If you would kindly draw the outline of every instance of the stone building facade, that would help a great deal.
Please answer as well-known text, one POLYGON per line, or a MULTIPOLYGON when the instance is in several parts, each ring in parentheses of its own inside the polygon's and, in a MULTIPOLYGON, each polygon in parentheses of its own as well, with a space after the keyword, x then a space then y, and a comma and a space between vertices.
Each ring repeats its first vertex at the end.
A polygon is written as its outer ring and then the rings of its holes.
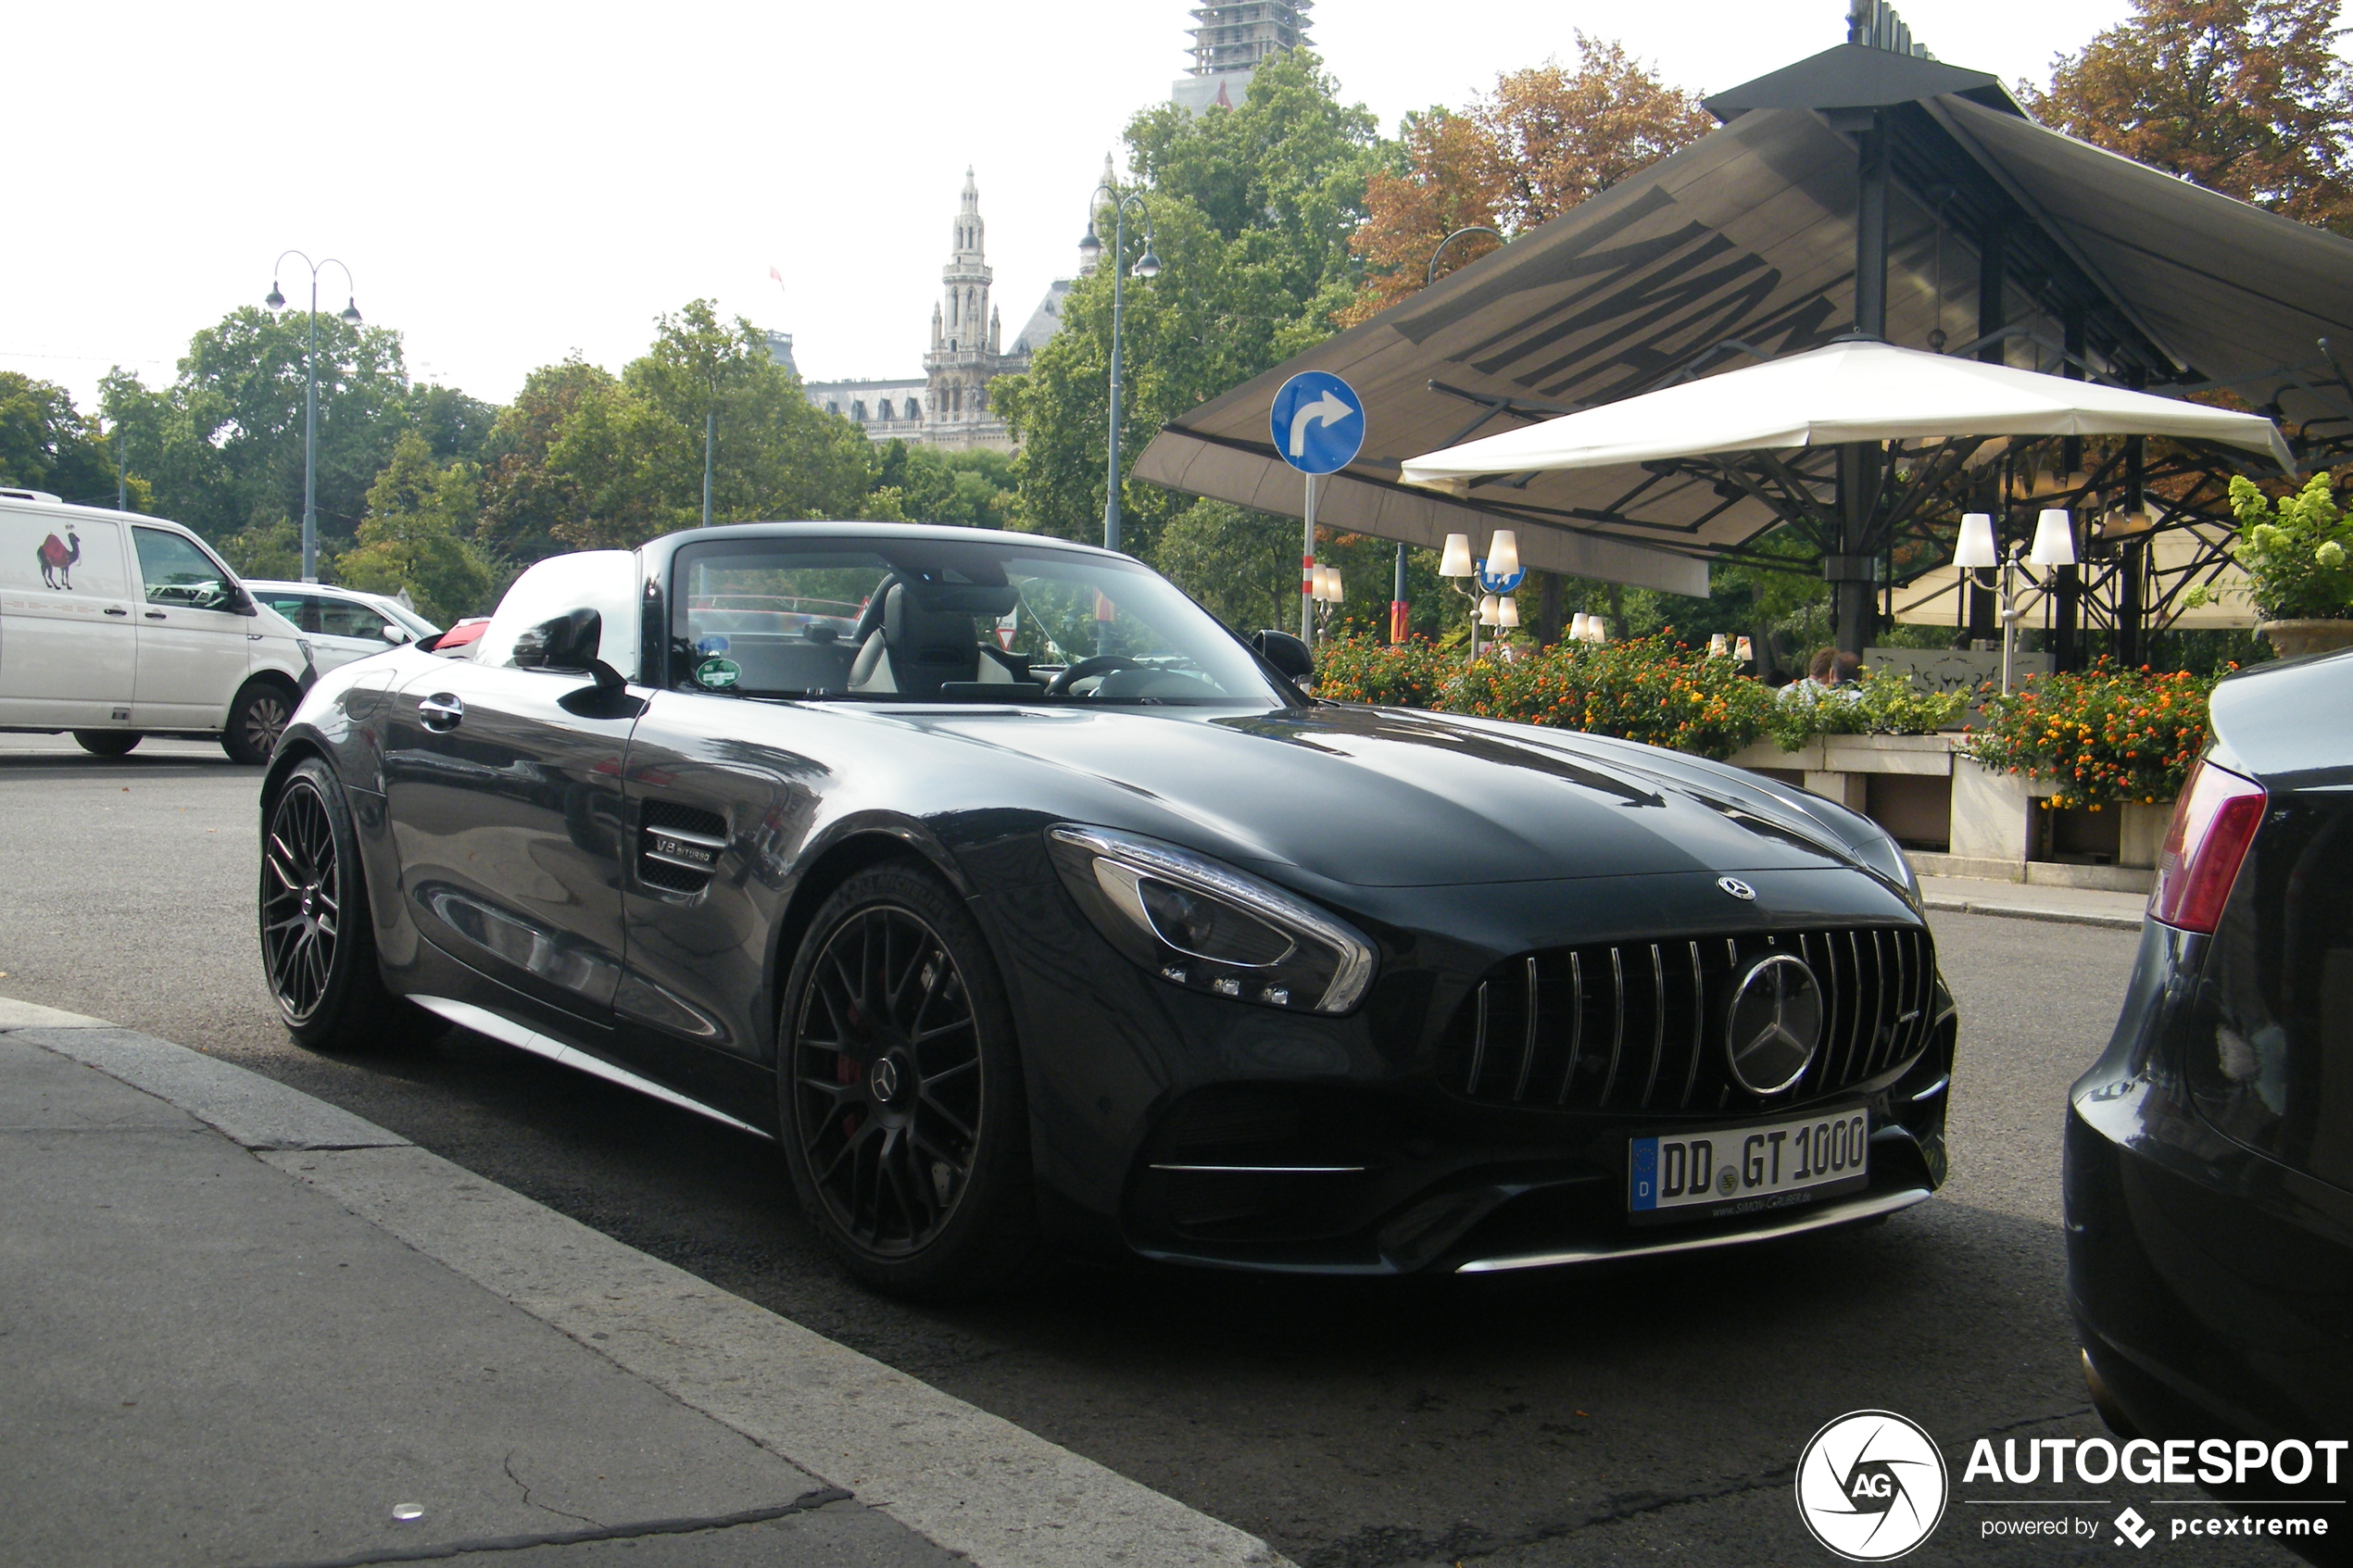
POLYGON ((988 407, 988 387, 998 376, 1026 370, 1033 356, 1059 329, 1071 279, 1055 280, 1007 345, 1000 308, 992 300, 993 270, 986 262, 985 235, 975 173, 969 168, 952 230, 950 259, 942 273, 942 295, 935 305, 922 378, 857 379, 804 383, 806 394, 815 406, 858 421, 875 442, 895 439, 949 449, 1014 450, 1013 433, 988 407))

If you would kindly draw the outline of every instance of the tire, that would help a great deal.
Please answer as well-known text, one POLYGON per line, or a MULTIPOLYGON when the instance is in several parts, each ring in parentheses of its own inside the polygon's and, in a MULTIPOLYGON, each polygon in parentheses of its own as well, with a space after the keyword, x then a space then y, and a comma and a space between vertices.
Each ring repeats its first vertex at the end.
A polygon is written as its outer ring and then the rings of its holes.
POLYGON ((238 692, 231 706, 220 743, 233 762, 256 766, 267 764, 296 706, 296 699, 276 683, 266 680, 253 680, 238 692))
POLYGON ((93 755, 105 758, 120 758, 127 755, 138 746, 144 737, 141 733, 107 730, 79 730, 72 732, 72 737, 81 748, 93 755))
POLYGON ((299 1044, 311 1048, 376 1047, 401 1042, 412 1035, 421 1011, 386 990, 379 969, 356 831, 347 803, 330 766, 314 757, 297 765, 271 803, 265 819, 259 884, 259 935, 266 977, 285 1027, 299 1044))
POLYGON ((780 1124, 795 1191, 804 1210, 849 1274, 881 1293, 912 1299, 942 1299, 996 1291, 1025 1273, 1038 1251, 1038 1228, 1020 1060, 1008 1004, 985 939, 962 902, 928 871, 899 862, 859 871, 824 901, 794 961, 779 1026, 780 1124))

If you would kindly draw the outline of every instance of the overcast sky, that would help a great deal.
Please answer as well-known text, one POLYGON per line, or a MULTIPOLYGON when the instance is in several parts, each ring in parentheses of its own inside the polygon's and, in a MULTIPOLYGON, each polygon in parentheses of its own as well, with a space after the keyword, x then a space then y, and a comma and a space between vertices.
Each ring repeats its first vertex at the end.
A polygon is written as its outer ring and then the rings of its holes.
MULTIPOLYGON (((0 366, 66 383, 86 405, 111 363, 164 383, 193 332, 269 289, 272 259, 287 245, 347 261, 366 319, 404 332, 411 373, 504 401, 531 369, 573 353, 613 369, 643 350, 655 315, 699 295, 794 336, 799 367, 811 378, 917 375, 964 167, 975 167, 1009 338, 1053 276, 1070 274, 1093 180, 1132 111, 1164 97, 1185 62, 1187 0, 857 0, 822 5, 674 0, 659 6, 434 0, 303 6, 224 0, 123 1, 107 6, 30 6, 12 11, 9 97, 19 166, 0 261, 0 366)), ((1389 132, 1409 108, 1462 102, 1504 70, 1573 54, 1573 29, 1617 36, 1675 82, 1705 92, 1730 86, 1843 40, 1844 0, 1690 0, 1634 6, 1320 0, 1314 37, 1349 96, 1373 107, 1389 132)), ((2127 14, 2125 0, 1908 0, 1905 19, 1942 60, 2043 81, 2051 59, 2127 14)), ((347 289, 331 269, 321 292, 340 309, 347 289)), ((308 282, 290 262, 283 291, 300 298, 308 282)))

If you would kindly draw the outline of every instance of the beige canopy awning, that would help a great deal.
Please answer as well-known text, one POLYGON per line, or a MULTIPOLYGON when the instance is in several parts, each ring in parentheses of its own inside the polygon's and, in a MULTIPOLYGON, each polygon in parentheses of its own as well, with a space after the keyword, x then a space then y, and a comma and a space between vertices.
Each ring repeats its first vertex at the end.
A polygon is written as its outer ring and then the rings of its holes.
POLYGON ((1972 436, 2157 434, 2210 441, 2263 453, 2292 472, 2294 457, 2275 424, 2261 416, 1874 342, 1846 342, 1731 370, 1405 460, 1403 481, 1465 495, 1479 478, 1629 465, 1662 458, 1805 447, 1858 441, 1920 441, 1972 436))

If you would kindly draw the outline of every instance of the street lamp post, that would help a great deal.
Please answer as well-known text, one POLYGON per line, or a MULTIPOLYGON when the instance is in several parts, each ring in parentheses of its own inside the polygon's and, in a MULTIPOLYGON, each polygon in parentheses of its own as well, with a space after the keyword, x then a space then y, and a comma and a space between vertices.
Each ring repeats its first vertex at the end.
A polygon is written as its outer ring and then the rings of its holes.
POLYGON ((299 249, 283 252, 273 266, 273 282, 264 303, 272 312, 282 309, 286 302, 279 289, 277 276, 288 257, 300 257, 309 271, 311 286, 306 358, 305 484, 302 532, 302 579, 306 583, 317 582, 316 476, 316 426, 317 406, 316 364, 319 272, 330 265, 343 270, 350 291, 341 320, 357 326, 361 319, 356 307, 356 284, 347 266, 333 257, 315 263, 299 249))
POLYGON ((1518 559, 1515 531, 1500 530, 1493 533, 1486 558, 1472 558, 1468 534, 1448 534, 1442 553, 1439 573, 1470 602, 1470 662, 1478 659, 1478 627, 1483 624, 1503 628, 1516 627, 1519 622, 1512 595, 1525 578, 1526 571, 1518 559), (1475 587, 1463 586, 1464 579, 1475 583, 1475 587))
MULTIPOLYGON (((1121 526, 1119 455, 1122 414, 1122 343, 1124 303, 1124 279, 1126 273, 1124 245, 1126 210, 1132 202, 1144 222, 1144 250, 1134 265, 1134 274, 1146 282, 1157 275, 1162 265, 1153 249, 1151 221, 1147 204, 1139 193, 1121 194, 1107 183, 1098 185, 1092 196, 1111 195, 1114 207, 1113 341, 1109 382, 1110 399, 1107 495, 1104 517, 1104 547, 1115 551, 1121 548, 1121 526)), ((1091 204, 1088 224, 1080 246, 1083 261, 1091 262, 1102 249, 1095 230, 1094 207, 1091 204)))
POLYGON ((1484 233, 1498 240, 1499 244, 1506 243, 1504 235, 1492 228, 1481 225, 1473 225, 1458 229, 1444 237, 1430 256, 1426 277, 1426 286, 1435 282, 1437 264, 1444 250, 1455 240, 1473 233, 1484 233))
MULTIPOLYGON (((1956 568, 1972 574, 1999 567, 2000 618, 2003 628, 2002 692, 2007 696, 2013 690, 2017 628, 2026 610, 2018 603, 2017 578, 2020 571, 2020 546, 2014 542, 2006 558, 1999 551, 1989 513, 1969 513, 1964 516, 1955 556, 1956 568)), ((2076 564, 2070 513, 2063 508, 2044 508, 2039 513, 2035 536, 2026 561, 2056 573, 2056 569, 2076 564)), ((2049 587, 2026 574, 2038 591, 2047 596, 2049 587)))

